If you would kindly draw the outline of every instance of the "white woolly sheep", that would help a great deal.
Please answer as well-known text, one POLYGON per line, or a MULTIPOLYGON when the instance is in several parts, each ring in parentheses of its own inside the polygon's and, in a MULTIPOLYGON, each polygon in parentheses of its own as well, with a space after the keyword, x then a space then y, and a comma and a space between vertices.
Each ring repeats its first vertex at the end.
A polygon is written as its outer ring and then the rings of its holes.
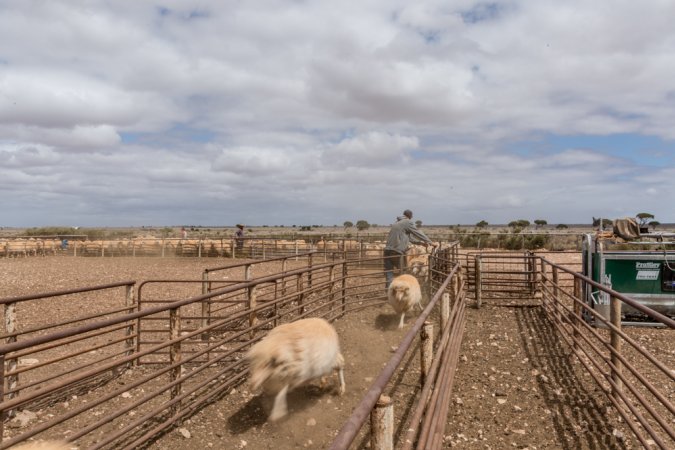
POLYGON ((405 274, 394 278, 388 289, 388 301, 395 311, 401 315, 399 326, 401 329, 404 325, 406 312, 411 311, 416 304, 422 311, 421 301, 422 297, 419 283, 415 277, 409 274, 405 274))
POLYGON ((270 421, 278 420, 287 414, 286 396, 287 392, 311 380, 331 374, 334 370, 338 370, 339 394, 345 393, 344 370, 344 358, 340 352, 338 335, 332 325, 322 318, 308 318, 281 325, 270 331, 268 335, 250 349, 247 356, 250 366, 250 384, 253 390, 263 387, 264 393, 275 396, 273 408, 269 416, 270 421))

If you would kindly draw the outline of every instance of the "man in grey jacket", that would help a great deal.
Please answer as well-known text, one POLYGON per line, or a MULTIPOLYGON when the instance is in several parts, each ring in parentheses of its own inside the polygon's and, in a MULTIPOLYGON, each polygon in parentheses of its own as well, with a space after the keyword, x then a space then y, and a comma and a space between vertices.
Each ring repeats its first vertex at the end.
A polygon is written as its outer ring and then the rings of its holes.
POLYGON ((405 254, 410 243, 436 246, 423 232, 417 229, 412 219, 413 215, 412 211, 407 209, 403 212, 403 216, 397 217, 397 221, 391 227, 384 250, 384 265, 386 280, 386 288, 388 288, 394 277, 394 269, 400 272, 405 266, 405 254))

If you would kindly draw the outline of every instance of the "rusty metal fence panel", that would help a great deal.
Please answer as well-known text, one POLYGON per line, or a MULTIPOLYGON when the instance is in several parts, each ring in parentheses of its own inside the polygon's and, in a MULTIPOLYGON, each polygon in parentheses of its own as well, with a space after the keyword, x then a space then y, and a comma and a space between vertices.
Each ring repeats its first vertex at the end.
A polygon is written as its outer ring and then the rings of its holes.
POLYGON ((644 306, 635 300, 610 289, 563 266, 541 259, 541 272, 542 304, 550 321, 554 324, 562 340, 572 349, 574 354, 632 431, 637 441, 646 448, 675 449, 675 428, 672 421, 675 416, 675 405, 672 400, 675 372, 672 367, 649 351, 623 328, 621 313, 622 304, 626 304, 648 316, 656 323, 675 331, 674 320, 644 306), (606 293, 612 299, 609 314, 605 316, 585 303, 582 293, 588 286, 606 293), (561 285, 559 281, 563 274, 573 279, 573 290, 561 285))
MULTIPOLYGON (((318 263, 315 258, 298 261, 293 258, 281 273, 253 278, 251 262, 239 265, 243 276, 224 281, 212 276, 222 268, 208 269, 202 280, 150 280, 138 286, 138 302, 133 296, 134 281, 94 289, 123 289, 120 308, 110 309, 31 335, 11 331, 5 334, 6 342, 0 346, 0 360, 3 370, 0 386, 10 386, 1 393, 0 411, 5 419, 11 413, 34 414, 30 427, 17 429, 2 426, 0 448, 7 448, 32 438, 64 434, 81 449, 134 448, 185 419, 210 402, 216 401, 245 380, 247 371, 244 355, 248 348, 278 324, 304 317, 321 316, 331 320, 384 302, 382 259, 351 260, 318 263), (59 349, 59 355, 46 361, 54 366, 40 365, 41 377, 32 377, 12 362, 51 349, 59 349), (152 285, 170 282, 197 293, 192 296, 179 295, 175 298, 153 298, 152 285), (70 349, 71 343, 83 342, 86 348, 70 349), (103 348, 110 349, 105 357, 95 357, 103 348), (21 384, 13 385, 12 378, 18 375, 21 384), (87 360, 76 359, 83 354, 87 360)), ((442 276, 438 266, 428 272, 438 279, 442 276)), ((7 306, 30 298, 5 299, 7 306)), ((456 295, 461 288, 458 282, 450 285, 456 295)))

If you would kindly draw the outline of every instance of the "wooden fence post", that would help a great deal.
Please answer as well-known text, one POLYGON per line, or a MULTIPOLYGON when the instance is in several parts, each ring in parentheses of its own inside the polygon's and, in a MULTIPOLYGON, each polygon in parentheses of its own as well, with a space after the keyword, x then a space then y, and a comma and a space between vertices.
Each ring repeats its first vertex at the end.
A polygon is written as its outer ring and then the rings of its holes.
POLYGON ((394 421, 393 404, 390 397, 381 394, 373 409, 370 416, 371 422, 371 444, 370 448, 373 450, 394 450, 393 441, 394 421))
POLYGON ((446 292, 442 294, 441 302, 440 329, 441 334, 445 333, 448 325, 449 319, 450 307, 449 302, 450 304, 450 294, 446 292))
POLYGON ((430 322, 424 322, 420 335, 421 340, 420 359, 420 370, 421 368, 420 383, 423 386, 428 375, 433 359, 433 324, 430 322))

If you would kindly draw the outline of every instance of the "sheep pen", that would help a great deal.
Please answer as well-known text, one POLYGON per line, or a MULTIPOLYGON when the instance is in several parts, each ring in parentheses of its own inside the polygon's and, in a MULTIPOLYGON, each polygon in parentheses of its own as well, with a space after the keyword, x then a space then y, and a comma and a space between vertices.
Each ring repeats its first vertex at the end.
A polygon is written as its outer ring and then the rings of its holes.
MULTIPOLYGON (((457 389, 448 419, 446 442, 454 448, 501 447, 560 448, 561 443, 585 445, 582 434, 600 435, 595 442, 634 448, 624 427, 610 414, 592 412, 589 408, 606 408, 606 401, 591 389, 583 392, 588 396, 586 406, 565 395, 551 396, 540 379, 545 373, 552 381, 559 381, 548 372, 556 363, 542 355, 544 348, 522 350, 519 346, 532 346, 535 339, 521 338, 523 330, 530 331, 513 309, 496 307, 468 310, 469 322, 457 372, 457 389), (562 405, 584 413, 561 418, 562 405), (491 350, 508 356, 493 360, 491 350), (496 313, 500 323, 493 321, 496 313)), ((396 348, 410 324, 400 331, 396 327, 399 318, 382 302, 346 315, 334 321, 346 362, 345 378, 348 388, 343 398, 326 394, 313 383, 289 394, 290 415, 278 424, 266 422, 262 401, 242 383, 227 390, 220 399, 203 406, 177 426, 150 443, 150 448, 173 450, 195 448, 326 448, 396 348)), ((0 260, 3 282, 1 298, 125 280, 166 279, 179 280, 201 278, 206 262, 197 260, 176 258, 78 258, 49 257, 0 260)), ((10 421, 5 424, 5 436, 16 435, 47 417, 81 406, 86 397, 75 393, 10 421)), ((392 397, 398 411, 405 413, 411 407, 409 395, 418 389, 420 372, 417 356, 413 354, 395 376, 396 391, 392 397)), ((640 339, 653 348, 665 347, 672 368, 673 349, 666 330, 634 330, 640 339)), ((112 411, 102 409, 70 423, 69 427, 48 432, 46 436, 57 439, 66 438, 112 411)), ((98 396, 131 385, 143 372, 143 368, 132 368, 128 372, 97 387, 98 396)), ((195 286, 166 284, 153 287, 153 298, 174 299, 188 294, 195 286)), ((53 320, 70 318, 80 306, 61 303, 47 312, 53 320)), ((277 272, 279 267, 256 268, 255 277, 277 272)), ((25 311, 38 322, 46 317, 44 311, 25 311)), ((368 439, 361 435, 354 448, 365 448, 368 439)), ((237 276, 224 273, 217 278, 223 283, 237 276)), ((145 393, 129 389, 128 395, 135 398, 145 393)), ((90 307, 94 310, 107 299, 103 297, 90 307)), ((82 442, 81 448, 96 445, 91 442, 82 442)), ((381 277, 382 293, 382 301, 386 297, 381 277)), ((564 358, 553 351, 552 358, 564 358)))

